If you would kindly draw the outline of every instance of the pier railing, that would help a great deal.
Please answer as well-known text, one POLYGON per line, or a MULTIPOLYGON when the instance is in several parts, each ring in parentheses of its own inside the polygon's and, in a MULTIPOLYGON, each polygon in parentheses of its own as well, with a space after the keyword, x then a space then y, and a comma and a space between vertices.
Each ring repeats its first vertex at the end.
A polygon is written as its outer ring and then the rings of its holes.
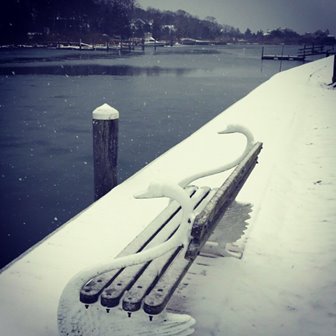
POLYGON ((264 49, 264 47, 262 47, 262 51, 261 58, 263 60, 277 60, 284 61, 282 60, 289 61, 305 61, 305 57, 300 55, 294 55, 284 54, 284 46, 282 46, 281 53, 279 54, 265 54, 264 49))
POLYGON ((298 50, 298 56, 305 57, 309 56, 322 55, 328 56, 334 54, 335 54, 336 48, 335 50, 335 45, 327 45, 323 44, 315 45, 317 44, 306 45, 306 43, 303 47, 298 50))
POLYGON ((298 49, 297 55, 289 55, 284 53, 284 47, 283 45, 280 54, 265 54, 263 46, 262 49, 261 59, 264 60, 296 61, 300 61, 304 62, 308 56, 314 56, 323 55, 327 57, 336 53, 336 45, 321 45, 323 44, 318 45, 314 44, 308 45, 305 44, 302 48, 298 49))

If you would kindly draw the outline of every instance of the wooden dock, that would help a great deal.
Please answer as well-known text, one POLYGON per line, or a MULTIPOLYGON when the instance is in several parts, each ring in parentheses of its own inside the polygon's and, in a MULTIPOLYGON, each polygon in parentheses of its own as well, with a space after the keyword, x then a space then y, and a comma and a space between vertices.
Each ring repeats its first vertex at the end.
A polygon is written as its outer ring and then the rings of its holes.
POLYGON ((305 56, 303 55, 285 55, 284 52, 284 45, 282 45, 282 49, 280 54, 264 54, 264 47, 262 47, 261 61, 262 60, 271 60, 290 61, 297 61, 304 62, 305 60, 305 56))
POLYGON ((304 56, 282 55, 262 55, 262 60, 277 60, 294 61, 305 61, 305 57, 304 56))
POLYGON ((270 60, 291 61, 298 61, 303 62, 307 59, 305 58, 311 56, 316 56, 320 55, 328 57, 330 55, 335 55, 336 51, 335 45, 314 45, 316 44, 306 45, 306 43, 303 47, 298 50, 297 55, 284 55, 284 44, 280 54, 264 54, 264 47, 262 47, 262 51, 261 58, 263 60, 270 60))

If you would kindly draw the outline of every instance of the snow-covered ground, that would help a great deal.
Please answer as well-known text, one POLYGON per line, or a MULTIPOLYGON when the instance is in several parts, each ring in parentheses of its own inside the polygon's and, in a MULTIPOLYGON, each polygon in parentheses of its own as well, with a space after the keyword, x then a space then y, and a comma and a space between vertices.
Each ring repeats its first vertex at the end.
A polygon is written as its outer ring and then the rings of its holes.
MULTIPOLYGON (((249 128, 257 141, 263 141, 264 147, 257 166, 237 198, 238 202, 251 203, 253 207, 246 234, 236 243, 245 249, 243 259, 199 257, 169 306, 196 318, 195 335, 320 335, 331 336, 336 334, 336 236, 335 179, 336 153, 334 147, 336 140, 336 91, 326 85, 332 80, 332 57, 289 70, 273 77, 188 138, 123 183, 0 273, 0 317, 1 333, 12 336, 21 335, 34 336, 57 335, 57 307, 60 296, 69 279, 82 270, 109 261, 154 218, 168 202, 164 199, 141 200, 132 198, 134 194, 145 189, 152 180, 159 179, 175 183, 190 175, 233 160, 245 148, 242 135, 217 135, 228 123, 240 124, 249 128)), ((219 186, 226 173, 199 180, 199 185, 219 186)))
POLYGON ((276 76, 225 112, 225 120, 235 120, 240 115, 245 114, 243 120, 251 127, 257 139, 264 141, 264 151, 249 186, 244 188, 237 201, 252 202, 254 206, 250 223, 250 230, 243 260, 225 258, 217 259, 201 258, 189 274, 189 285, 179 293, 187 297, 182 310, 194 316, 198 322, 195 335, 322 335, 329 336, 336 335, 336 172, 336 132, 336 91, 328 88, 325 84, 330 82, 331 66, 330 60, 323 59, 276 76))

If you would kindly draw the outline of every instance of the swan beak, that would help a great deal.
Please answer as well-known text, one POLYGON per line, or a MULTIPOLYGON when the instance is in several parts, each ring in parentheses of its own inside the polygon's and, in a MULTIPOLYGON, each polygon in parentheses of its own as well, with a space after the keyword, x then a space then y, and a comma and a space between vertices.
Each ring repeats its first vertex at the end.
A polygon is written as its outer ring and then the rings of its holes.
POLYGON ((137 199, 145 199, 152 198, 152 196, 148 193, 147 189, 146 191, 139 192, 135 194, 134 193, 134 198, 137 199))
POLYGON ((240 131, 237 129, 237 125, 230 124, 223 130, 216 133, 219 134, 230 134, 235 133, 240 131))
POLYGON ((226 129, 225 129, 221 131, 217 132, 217 134, 229 134, 237 132, 234 130, 232 130, 228 128, 226 129))

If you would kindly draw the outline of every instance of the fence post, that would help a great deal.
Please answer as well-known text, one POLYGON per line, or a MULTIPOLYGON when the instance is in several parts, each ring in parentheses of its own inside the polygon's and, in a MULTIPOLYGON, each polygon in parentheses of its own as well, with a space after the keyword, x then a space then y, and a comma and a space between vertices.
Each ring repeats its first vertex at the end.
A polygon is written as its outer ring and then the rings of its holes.
POLYGON ((119 112, 108 104, 103 104, 95 109, 92 113, 93 125, 93 145, 94 167, 94 178, 95 200, 97 200, 103 196, 117 185, 117 163, 118 141, 119 112))

